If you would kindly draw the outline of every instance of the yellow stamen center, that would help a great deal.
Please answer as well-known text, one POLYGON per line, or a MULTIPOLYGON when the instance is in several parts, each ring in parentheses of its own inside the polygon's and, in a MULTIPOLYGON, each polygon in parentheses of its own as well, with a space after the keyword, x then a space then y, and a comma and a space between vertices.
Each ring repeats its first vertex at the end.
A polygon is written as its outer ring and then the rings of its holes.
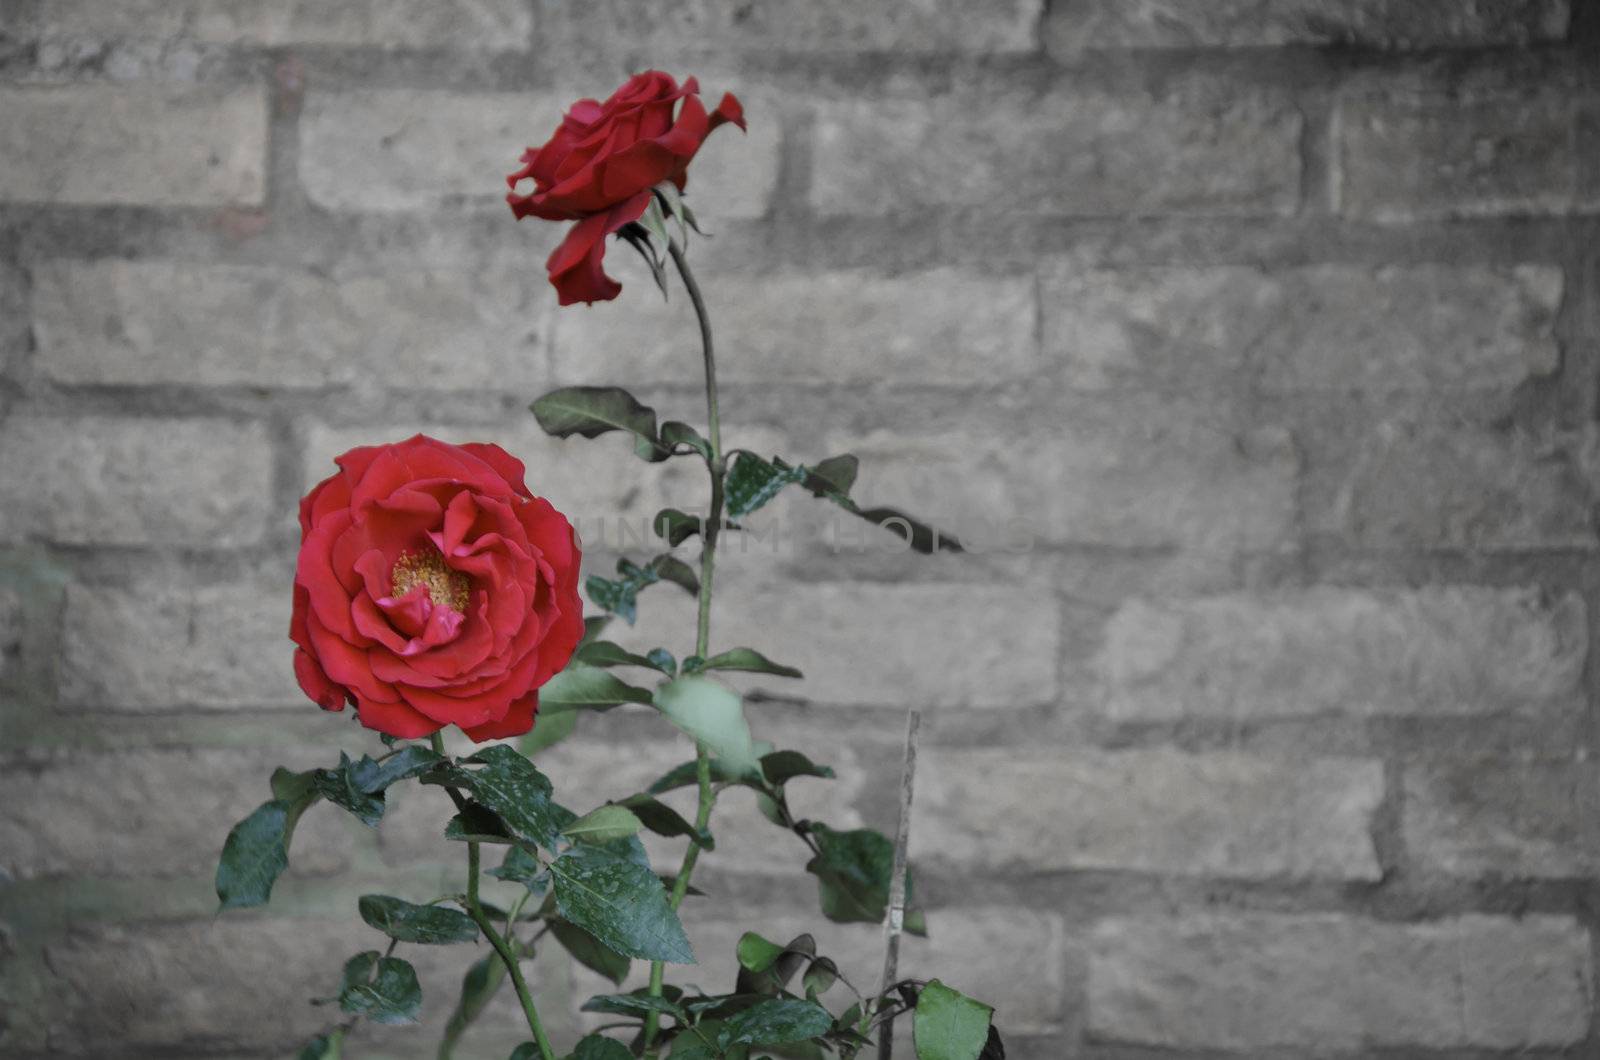
POLYGON ((419 584, 425 586, 428 595, 434 606, 442 606, 464 614, 469 600, 471 584, 468 576, 447 566, 441 553, 435 549, 430 548, 420 551, 402 553, 391 570, 392 595, 397 598, 404 596, 419 584))

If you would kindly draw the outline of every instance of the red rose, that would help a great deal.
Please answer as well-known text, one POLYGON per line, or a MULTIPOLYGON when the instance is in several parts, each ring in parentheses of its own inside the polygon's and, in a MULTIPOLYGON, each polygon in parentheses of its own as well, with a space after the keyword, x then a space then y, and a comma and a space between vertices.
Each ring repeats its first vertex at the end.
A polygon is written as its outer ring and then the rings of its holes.
POLYGON ((584 631, 577 582, 581 554, 568 519, 524 485, 525 465, 493 444, 452 445, 419 435, 397 444, 353 449, 336 460, 342 471, 318 484, 300 503, 301 536, 290 635, 296 645, 295 672, 307 696, 329 711, 354 702, 363 725, 396 737, 417 739, 454 723, 476 741, 518 735, 532 728, 540 686, 566 665, 584 631))
POLYGON ((602 263, 606 237, 644 214, 654 185, 669 179, 681 190, 685 187, 688 164, 711 131, 727 121, 745 128, 741 104, 728 93, 709 116, 698 96, 698 84, 692 76, 681 87, 666 73, 650 71, 634 76, 602 104, 588 98, 575 103, 548 142, 523 154, 524 167, 506 178, 510 188, 531 177, 536 189, 529 195, 508 194, 507 199, 517 219, 530 215, 545 219, 578 221, 546 262, 561 305, 615 299, 622 286, 603 272, 602 263))

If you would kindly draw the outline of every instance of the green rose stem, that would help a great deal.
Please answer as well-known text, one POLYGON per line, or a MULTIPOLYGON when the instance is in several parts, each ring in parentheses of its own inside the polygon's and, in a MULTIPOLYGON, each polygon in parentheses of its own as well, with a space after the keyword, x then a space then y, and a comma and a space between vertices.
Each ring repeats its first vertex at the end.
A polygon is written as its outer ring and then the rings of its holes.
MULTIPOLYGON (((709 657, 710 616, 715 550, 723 520, 725 463, 722 451, 713 339, 709 315, 700 290, 681 247, 669 238, 667 246, 696 312, 702 340, 710 454, 707 462, 711 481, 711 499, 708 517, 703 525, 696 645, 695 654, 703 658, 709 657)), ((703 741, 696 744, 698 805, 695 823, 696 833, 704 833, 709 823, 716 795, 712 787, 709 752, 703 741)), ((675 912, 684 900, 701 848, 697 842, 690 840, 669 896, 669 905, 675 912)), ((645 1055, 651 1055, 659 1027, 659 1012, 647 1012, 644 1030, 645 1055)), ((652 961, 648 992, 654 998, 662 995, 664 968, 662 961, 652 961)))
MULTIPOLYGON (((506 939, 496 928, 482 907, 479 896, 480 868, 480 845, 476 842, 469 842, 466 902, 468 914, 474 920, 505 966, 512 982, 543 1060, 556 1060, 556 1055, 544 1029, 515 952, 506 939)), ((441 756, 445 755, 443 739, 436 731, 431 738, 432 748, 441 756)), ((455 788, 447 787, 447 791, 459 809, 464 808, 465 800, 455 788)), ((508 919, 507 931, 512 929, 508 919)))

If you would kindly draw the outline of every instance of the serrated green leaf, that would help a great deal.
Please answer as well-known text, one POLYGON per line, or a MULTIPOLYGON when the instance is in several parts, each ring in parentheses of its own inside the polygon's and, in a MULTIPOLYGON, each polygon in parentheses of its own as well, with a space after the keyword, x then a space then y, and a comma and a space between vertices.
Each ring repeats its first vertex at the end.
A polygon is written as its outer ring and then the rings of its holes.
POLYGON ((578 386, 558 389, 540 397, 530 406, 543 430, 556 437, 568 437, 575 434, 588 439, 613 431, 625 431, 647 443, 652 449, 659 448, 654 410, 642 404, 625 390, 617 387, 598 387, 578 386))
MULTIPOLYGON (((319 794, 330 802, 347 810, 369 827, 375 827, 382 818, 385 808, 385 800, 381 791, 371 792, 363 790, 357 775, 358 764, 341 751, 339 767, 314 771, 313 781, 319 794)), ((378 766, 369 758, 364 756, 358 767, 364 772, 375 772, 378 766)))
POLYGON ((498 844, 512 844, 517 841, 510 829, 496 813, 475 802, 468 802, 466 806, 448 821, 443 835, 447 840, 498 844))
MULTIPOLYGON (((649 794, 657 795, 685 787, 698 786, 697 764, 694 760, 676 766, 654 782, 646 789, 649 794)), ((737 783, 748 779, 749 774, 738 771, 724 762, 714 759, 710 763, 711 780, 715 783, 737 783)))
POLYGON ((763 774, 769 783, 775 786, 781 785, 796 777, 803 776, 824 779, 834 779, 835 773, 831 768, 814 764, 804 755, 796 751, 785 750, 772 752, 761 757, 761 766, 763 774))
POLYGON ((557 907, 562 917, 593 935, 601 944, 622 955, 681 964, 694 964, 694 955, 675 912, 669 907, 662 883, 648 867, 595 846, 576 845, 550 863, 557 907))
POLYGON ((666 508, 658 512, 652 522, 653 532, 673 547, 677 547, 690 537, 701 533, 702 519, 674 508, 666 508))
POLYGON ((444 944, 476 941, 479 937, 478 927, 467 914, 447 907, 419 905, 391 896, 371 894, 360 897, 358 903, 359 914, 368 925, 398 941, 420 944, 444 944))
POLYGON ((536 857, 521 846, 512 846, 507 851, 499 867, 487 870, 487 874, 506 881, 520 883, 535 896, 541 896, 548 888, 548 877, 536 857))
POLYGON ((804 1040, 826 1034, 833 1024, 833 1017, 816 1002, 787 998, 773 998, 730 1016, 720 1036, 720 1044, 725 1048, 740 1044, 775 1046, 804 1040))
POLYGON ((222 850, 215 876, 215 888, 223 910, 258 906, 268 902, 275 881, 288 865, 287 848, 294 823, 305 807, 316 797, 312 794, 299 803, 292 804, 276 799, 263 804, 231 829, 222 850))
POLYGON ((557 941, 572 957, 591 970, 619 985, 627 977, 631 964, 630 959, 606 947, 588 932, 575 925, 561 919, 550 919, 548 923, 551 933, 557 941))
POLYGON ((456 1005, 446 1025, 439 1048, 439 1056, 450 1056, 466 1029, 480 1014, 498 992, 506 977, 506 968, 496 953, 490 952, 473 963, 464 975, 456 1005))
POLYGON ((918 997, 913 1020, 913 1033, 917 1060, 978 1060, 988 1040, 992 1008, 945 986, 936 978, 923 987, 918 997))
POLYGON ((464 789, 501 819, 514 835, 548 849, 555 847, 562 822, 558 823, 551 799, 552 783, 533 764, 511 747, 500 744, 487 747, 445 771, 436 771, 428 777, 429 782, 445 782, 464 789), (478 765, 482 768, 470 769, 468 765, 478 765))
POLYGON ((659 669, 650 658, 629 651, 614 642, 603 640, 596 640, 584 646, 577 651, 575 658, 584 665, 600 668, 616 666, 635 666, 653 669, 659 669))
POLYGON ((652 1012, 668 1015, 680 1021, 685 1021, 687 1017, 683 1009, 676 1003, 665 997, 655 996, 640 992, 626 994, 598 995, 589 998, 581 1007, 581 1011, 644 1017, 652 1012))
POLYGON ((632 1060, 632 1053, 622 1043, 598 1034, 592 1034, 580 1040, 567 1060, 632 1060))
POLYGON ((540 689, 540 714, 554 714, 582 710, 605 711, 623 703, 650 704, 654 700, 649 690, 630 685, 603 669, 587 666, 573 666, 555 675, 540 689))
POLYGON ((587 842, 603 843, 637 834, 643 826, 639 818, 629 809, 621 805, 609 804, 596 808, 562 829, 562 835, 572 839, 587 842))
POLYGON ((645 828, 656 834, 668 837, 681 836, 689 837, 706 849, 713 849, 714 844, 709 835, 697 832, 693 825, 674 809, 647 793, 640 793, 621 800, 620 804, 632 810, 645 828))
POLYGON ((803 467, 782 467, 747 452, 739 452, 723 480, 728 518, 738 519, 759 509, 769 502, 788 485, 802 481, 807 473, 803 467))
POLYGON ((657 708, 675 725, 696 740, 705 744, 718 759, 739 775, 753 773, 760 768, 740 697, 730 689, 707 678, 690 676, 678 678, 663 684, 655 690, 654 701, 657 708))
POLYGON ((741 647, 728 650, 706 659, 696 668, 700 670, 724 670, 761 673, 784 677, 799 678, 804 677, 800 670, 773 662, 755 650, 741 647))
POLYGON ((893 843, 871 828, 840 832, 819 824, 812 826, 811 834, 818 847, 818 854, 807 863, 806 870, 818 877, 822 911, 828 918, 838 922, 857 922, 880 923, 885 916, 893 868, 893 843))
POLYGON ((577 722, 578 712, 573 711, 536 714, 533 728, 519 740, 519 748, 523 754, 530 757, 558 743, 572 734, 577 722))
POLYGON ((346 966, 345 979, 346 984, 339 998, 341 1010, 350 1015, 359 1015, 381 1024, 416 1023, 421 1004, 421 989, 414 968, 406 961, 392 957, 380 957, 374 952, 369 952, 352 959, 346 966), (375 968, 376 974, 369 980, 360 974, 352 976, 352 966, 362 961, 353 971, 360 973, 375 968))

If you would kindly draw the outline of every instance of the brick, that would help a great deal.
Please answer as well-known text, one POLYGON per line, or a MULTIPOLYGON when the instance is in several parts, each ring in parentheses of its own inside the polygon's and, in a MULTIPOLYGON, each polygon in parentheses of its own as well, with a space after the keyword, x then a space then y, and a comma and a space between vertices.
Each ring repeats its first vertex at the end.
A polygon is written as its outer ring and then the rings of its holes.
POLYGON ((67 544, 156 545, 212 549, 248 544, 259 540, 272 510, 272 454, 270 441, 262 425, 217 419, 149 419, 94 416, 77 419, 23 416, 0 423, 0 450, 7 454, 8 473, 0 482, 0 531, 12 540, 33 534, 67 544))
POLYGON ((689 50, 731 54, 754 50, 828 54, 872 52, 914 53, 1025 52, 1036 48, 1036 30, 1042 5, 1041 0, 1006 0, 984 5, 968 5, 955 0, 938 0, 905 7, 854 4, 846 0, 826 0, 800 6, 769 0, 735 8, 712 0, 642 6, 612 1, 590 5, 573 15, 582 31, 602 44, 615 44, 616 26, 627 25, 629 38, 650 53, 689 50))
POLYGON ((526 51, 532 26, 532 13, 525 0, 349 0, 336 6, 297 4, 261 4, 246 0, 143 0, 107 5, 88 0, 45 0, 38 20, 45 36, 190 40, 211 44, 236 44, 273 47, 302 44, 495 51, 526 51))
POLYGON ((1109 715, 1120 720, 1174 720, 1190 717, 1256 718, 1326 716, 1435 716, 1580 710, 1588 633, 1584 602, 1574 593, 1546 599, 1538 590, 1451 586, 1409 591, 1365 591, 1326 587, 1261 596, 1238 594, 1190 600, 1126 602, 1108 622, 1102 662, 1109 715))
POLYGON ((1273 215, 1293 212, 1298 201, 1300 116, 1285 99, 1260 91, 1208 85, 1186 85, 1161 98, 1087 93, 1041 99, 938 98, 927 100, 856 100, 818 105, 811 165, 811 204, 828 216, 882 215, 951 207, 1078 216, 1145 215, 1273 215))
POLYGON ((1468 100, 1447 96, 1386 96, 1379 98, 1355 97, 1340 102, 1335 122, 1335 203, 1344 216, 1386 222, 1441 218, 1560 214, 1600 209, 1600 171, 1586 164, 1600 148, 1600 124, 1592 119, 1593 107, 1571 97, 1530 96, 1468 100))
POLYGON ((1600 776, 1593 762, 1580 759, 1532 760, 1481 757, 1464 760, 1421 761, 1407 765, 1404 776, 1404 831, 1407 853, 1425 868, 1464 878, 1586 878, 1600 871, 1600 776))
POLYGON ((1319 0, 1284 0, 1265 6, 1249 0, 1218 0, 1195 4, 1180 0, 1071 0, 1052 6, 1045 30, 1046 45, 1053 53, 1070 54, 1086 48, 1264 47, 1289 44, 1352 45, 1387 48, 1476 47, 1565 39, 1570 17, 1570 0, 1517 0, 1488 2, 1361 0, 1331 5, 1319 0))
POLYGON ((1432 1049, 1557 1047, 1585 1041, 1588 1029, 1591 968, 1588 933, 1571 917, 1533 916, 1520 919, 1478 915, 1414 924, 1381 922, 1336 915, 1200 915, 1171 920, 1119 918, 1101 922, 1092 932, 1088 996, 1088 1031, 1101 1039, 1182 1048, 1234 1049, 1301 1046, 1325 1049, 1408 1045, 1432 1049))
MULTIPOLYGON (((712 618, 719 642, 745 645, 804 671, 805 681, 784 681, 781 690, 826 703, 945 708, 1003 709, 1054 702, 1058 691, 1055 672, 1059 619, 1053 599, 1003 586, 956 584, 745 583, 737 591, 717 598, 712 618), (968 628, 986 630, 985 635, 951 651, 949 633, 953 620, 968 628)), ((683 630, 692 627, 692 600, 660 596, 640 612, 632 643, 683 645, 683 630)), ((769 689, 783 679, 767 678, 755 683, 769 689)))
POLYGON ((33 310, 38 345, 35 364, 49 377, 65 383, 239 385, 304 387, 369 382, 398 389, 528 389, 547 380, 545 345, 552 300, 520 270, 487 263, 456 269, 345 269, 334 274, 269 266, 200 264, 182 261, 54 261, 35 270, 33 310))
POLYGON ((1381 875, 1369 830, 1384 789, 1381 762, 1354 758, 1271 759, 1232 753, 1189 754, 1165 750, 1045 753, 1028 749, 926 750, 918 771, 912 855, 988 872, 1005 868, 1127 871, 1252 879, 1287 877, 1374 880, 1381 875))
MULTIPOLYGON (((0 775, 0 869, 15 879, 28 880, 74 875, 102 878, 210 879, 229 828, 271 797, 267 779, 278 764, 298 770, 337 763, 332 750, 306 748, 239 751, 191 748, 171 751, 125 750, 106 755, 79 751, 35 766, 8 764, 0 775)), ((323 808, 306 813, 296 831, 291 851, 291 873, 312 877, 337 872, 348 866, 354 837, 365 829, 342 811, 323 808)))
MULTIPOLYGON (((866 270, 768 275, 726 274, 704 281, 719 346, 736 352, 718 363, 720 380, 768 384, 899 380, 908 384, 985 383, 1004 378, 1026 378, 1039 370, 1035 336, 1036 296, 1030 275, 994 275, 960 268, 940 268, 894 276, 866 270)), ((640 353, 640 334, 684 335, 684 355, 697 329, 688 300, 675 296, 670 303, 647 297, 619 312, 610 307, 555 316, 553 368, 559 379, 574 383, 617 375, 656 381, 679 381, 693 363, 675 349, 672 356, 640 353)), ((626 250, 612 275, 643 290, 651 287, 647 272, 626 250)))
MULTIPOLYGON (((137 1055, 177 1055, 198 1049, 201 1055, 288 1055, 336 1021, 327 1008, 312 1007, 309 1000, 335 993, 342 962, 365 949, 382 949, 382 937, 358 921, 352 906, 349 916, 330 920, 236 919, 80 929, 45 949, 50 998, 41 1009, 18 1014, 24 1031, 36 1021, 55 1054, 100 1056, 136 1050, 137 1055)), ((397 955, 416 966, 423 991, 423 1028, 363 1026, 351 1036, 362 1054, 407 1057, 431 1055, 456 997, 463 969, 487 950, 482 946, 405 947, 397 955)), ((466 1040, 475 1055, 503 1055, 527 1035, 510 990, 502 990, 466 1040)), ((538 988, 552 966, 540 960, 523 966, 538 988)))
POLYGON ((1082 389, 1165 387, 1176 390, 1255 379, 1268 392, 1336 391, 1445 393, 1480 389, 1507 391, 1529 377, 1551 375, 1559 366, 1559 349, 1552 331, 1563 293, 1563 274, 1559 268, 1529 265, 1508 268, 1452 265, 1380 266, 1321 265, 1273 270, 1240 266, 1099 269, 1062 263, 1046 269, 1041 284, 1045 351, 1063 362, 1069 384, 1082 389))
POLYGON ((1053 544, 1180 548, 1216 555, 1281 548, 1295 536, 1297 454, 1286 431, 1258 423, 1235 426, 1194 401, 1130 394, 1066 396, 1050 411, 1048 426, 1031 426, 1024 420, 991 426, 954 426, 938 434, 875 431, 862 435, 835 435, 830 450, 858 453, 863 465, 852 495, 866 502, 901 506, 934 523, 967 529, 991 549, 1053 544))
POLYGON ((1587 500, 1589 493, 1576 438, 1538 434, 1516 427, 1481 427, 1471 423, 1398 416, 1377 420, 1348 416, 1324 428, 1308 421, 1297 438, 1307 448, 1306 525, 1313 533, 1333 535, 1360 547, 1501 550, 1593 547, 1595 536, 1587 500))
POLYGON ((24 631, 24 614, 22 597, 12 589, 0 587, 0 679, 4 679, 9 671, 14 672, 16 661, 22 650, 24 631))
POLYGON ((170 711, 176 708, 239 709, 274 704, 306 704, 291 671, 292 646, 287 639, 291 599, 288 573, 281 578, 196 586, 181 578, 140 579, 129 587, 70 585, 67 592, 58 677, 62 706, 137 711, 170 711))
MULTIPOLYGON (((365 212, 397 212, 446 209, 506 210, 504 176, 516 169, 523 148, 543 142, 558 125, 567 99, 523 93, 458 93, 396 89, 309 94, 301 119, 300 182, 313 203, 325 209, 365 212)), ((776 181, 780 128, 771 118, 747 138, 726 129, 712 137, 690 173, 691 201, 708 223, 731 217, 758 217, 766 212, 776 181)), ((705 91, 714 99, 722 87, 706 84, 705 91)))
POLYGON ((267 98, 262 88, 173 87, 135 84, 0 88, 0 200, 75 205, 201 206, 256 205, 264 200, 267 139, 267 98))

